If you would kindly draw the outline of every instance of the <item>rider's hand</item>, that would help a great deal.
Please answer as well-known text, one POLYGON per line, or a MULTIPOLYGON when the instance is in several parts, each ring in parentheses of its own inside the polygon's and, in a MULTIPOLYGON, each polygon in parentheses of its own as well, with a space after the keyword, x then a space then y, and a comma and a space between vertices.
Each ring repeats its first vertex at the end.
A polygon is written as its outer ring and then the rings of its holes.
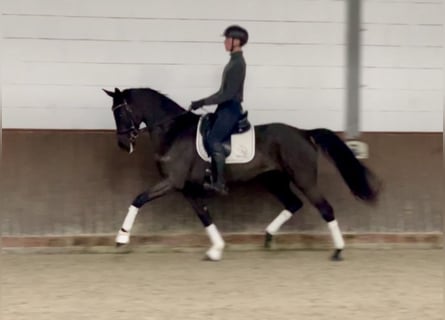
POLYGON ((204 100, 199 100, 195 101, 192 101, 191 106, 190 104, 189 110, 195 110, 201 108, 203 105, 204 107, 204 100))

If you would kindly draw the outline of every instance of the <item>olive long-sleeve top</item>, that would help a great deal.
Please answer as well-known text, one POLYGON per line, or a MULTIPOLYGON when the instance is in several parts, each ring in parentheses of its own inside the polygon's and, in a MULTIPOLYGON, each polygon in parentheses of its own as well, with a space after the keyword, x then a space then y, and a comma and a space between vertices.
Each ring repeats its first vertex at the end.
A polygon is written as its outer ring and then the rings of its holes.
POLYGON ((204 99, 204 105, 211 105, 220 104, 229 100, 234 100, 240 102, 244 101, 243 100, 244 83, 246 72, 246 64, 243 55, 242 51, 238 51, 232 53, 229 61, 225 67, 223 73, 222 78, 222 82, 220 88, 217 92, 210 96, 204 99))

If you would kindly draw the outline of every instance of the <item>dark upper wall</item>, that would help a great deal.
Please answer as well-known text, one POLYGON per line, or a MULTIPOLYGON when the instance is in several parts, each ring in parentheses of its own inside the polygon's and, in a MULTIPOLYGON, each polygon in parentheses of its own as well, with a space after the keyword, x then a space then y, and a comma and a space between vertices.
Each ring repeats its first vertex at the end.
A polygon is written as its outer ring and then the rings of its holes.
MULTIPOLYGON (((130 156, 117 148, 114 134, 110 132, 30 131, 4 131, 0 189, 1 195, 0 211, 2 215, 1 228, 2 235, 59 235, 72 234, 115 233, 120 227, 130 203, 137 194, 156 182, 159 177, 155 167, 147 137, 139 137, 137 152, 130 156)), ((371 208, 358 202, 352 197, 336 170, 321 156, 319 180, 320 187, 333 206, 342 229, 353 232, 425 232, 442 230, 441 206, 442 134, 391 134, 375 133, 362 136, 370 145, 370 157, 366 162, 384 180, 385 188, 378 207, 371 208)), ((218 227, 225 232, 262 232, 266 226, 282 209, 272 196, 266 193, 261 186, 251 183, 246 185, 233 187, 229 197, 223 201, 216 199, 209 202, 209 207, 218 227)), ((134 233, 202 231, 201 224, 181 195, 171 194, 145 206, 136 220, 134 233)), ((298 215, 283 227, 283 231, 325 231, 326 226, 313 208, 305 202, 305 206, 298 215)))

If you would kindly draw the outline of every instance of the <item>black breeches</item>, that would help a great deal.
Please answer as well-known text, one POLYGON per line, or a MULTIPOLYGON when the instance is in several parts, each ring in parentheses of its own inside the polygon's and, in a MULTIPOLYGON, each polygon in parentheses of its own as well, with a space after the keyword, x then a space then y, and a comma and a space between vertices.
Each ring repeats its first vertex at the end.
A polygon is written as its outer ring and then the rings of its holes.
POLYGON ((209 134, 207 139, 208 146, 210 150, 210 154, 223 152, 221 143, 230 136, 242 114, 242 109, 240 103, 236 101, 230 101, 220 104, 215 112, 215 121, 209 134))

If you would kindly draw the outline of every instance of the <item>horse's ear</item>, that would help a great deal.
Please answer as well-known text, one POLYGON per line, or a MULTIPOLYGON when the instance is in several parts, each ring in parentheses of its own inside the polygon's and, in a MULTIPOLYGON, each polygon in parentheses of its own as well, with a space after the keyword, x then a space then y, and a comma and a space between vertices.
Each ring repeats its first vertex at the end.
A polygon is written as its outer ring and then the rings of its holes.
POLYGON ((105 89, 102 89, 107 95, 113 98, 115 97, 115 92, 109 91, 105 89))
POLYGON ((114 96, 117 96, 121 94, 122 92, 119 90, 121 89, 115 88, 114 94, 116 95, 114 96))

